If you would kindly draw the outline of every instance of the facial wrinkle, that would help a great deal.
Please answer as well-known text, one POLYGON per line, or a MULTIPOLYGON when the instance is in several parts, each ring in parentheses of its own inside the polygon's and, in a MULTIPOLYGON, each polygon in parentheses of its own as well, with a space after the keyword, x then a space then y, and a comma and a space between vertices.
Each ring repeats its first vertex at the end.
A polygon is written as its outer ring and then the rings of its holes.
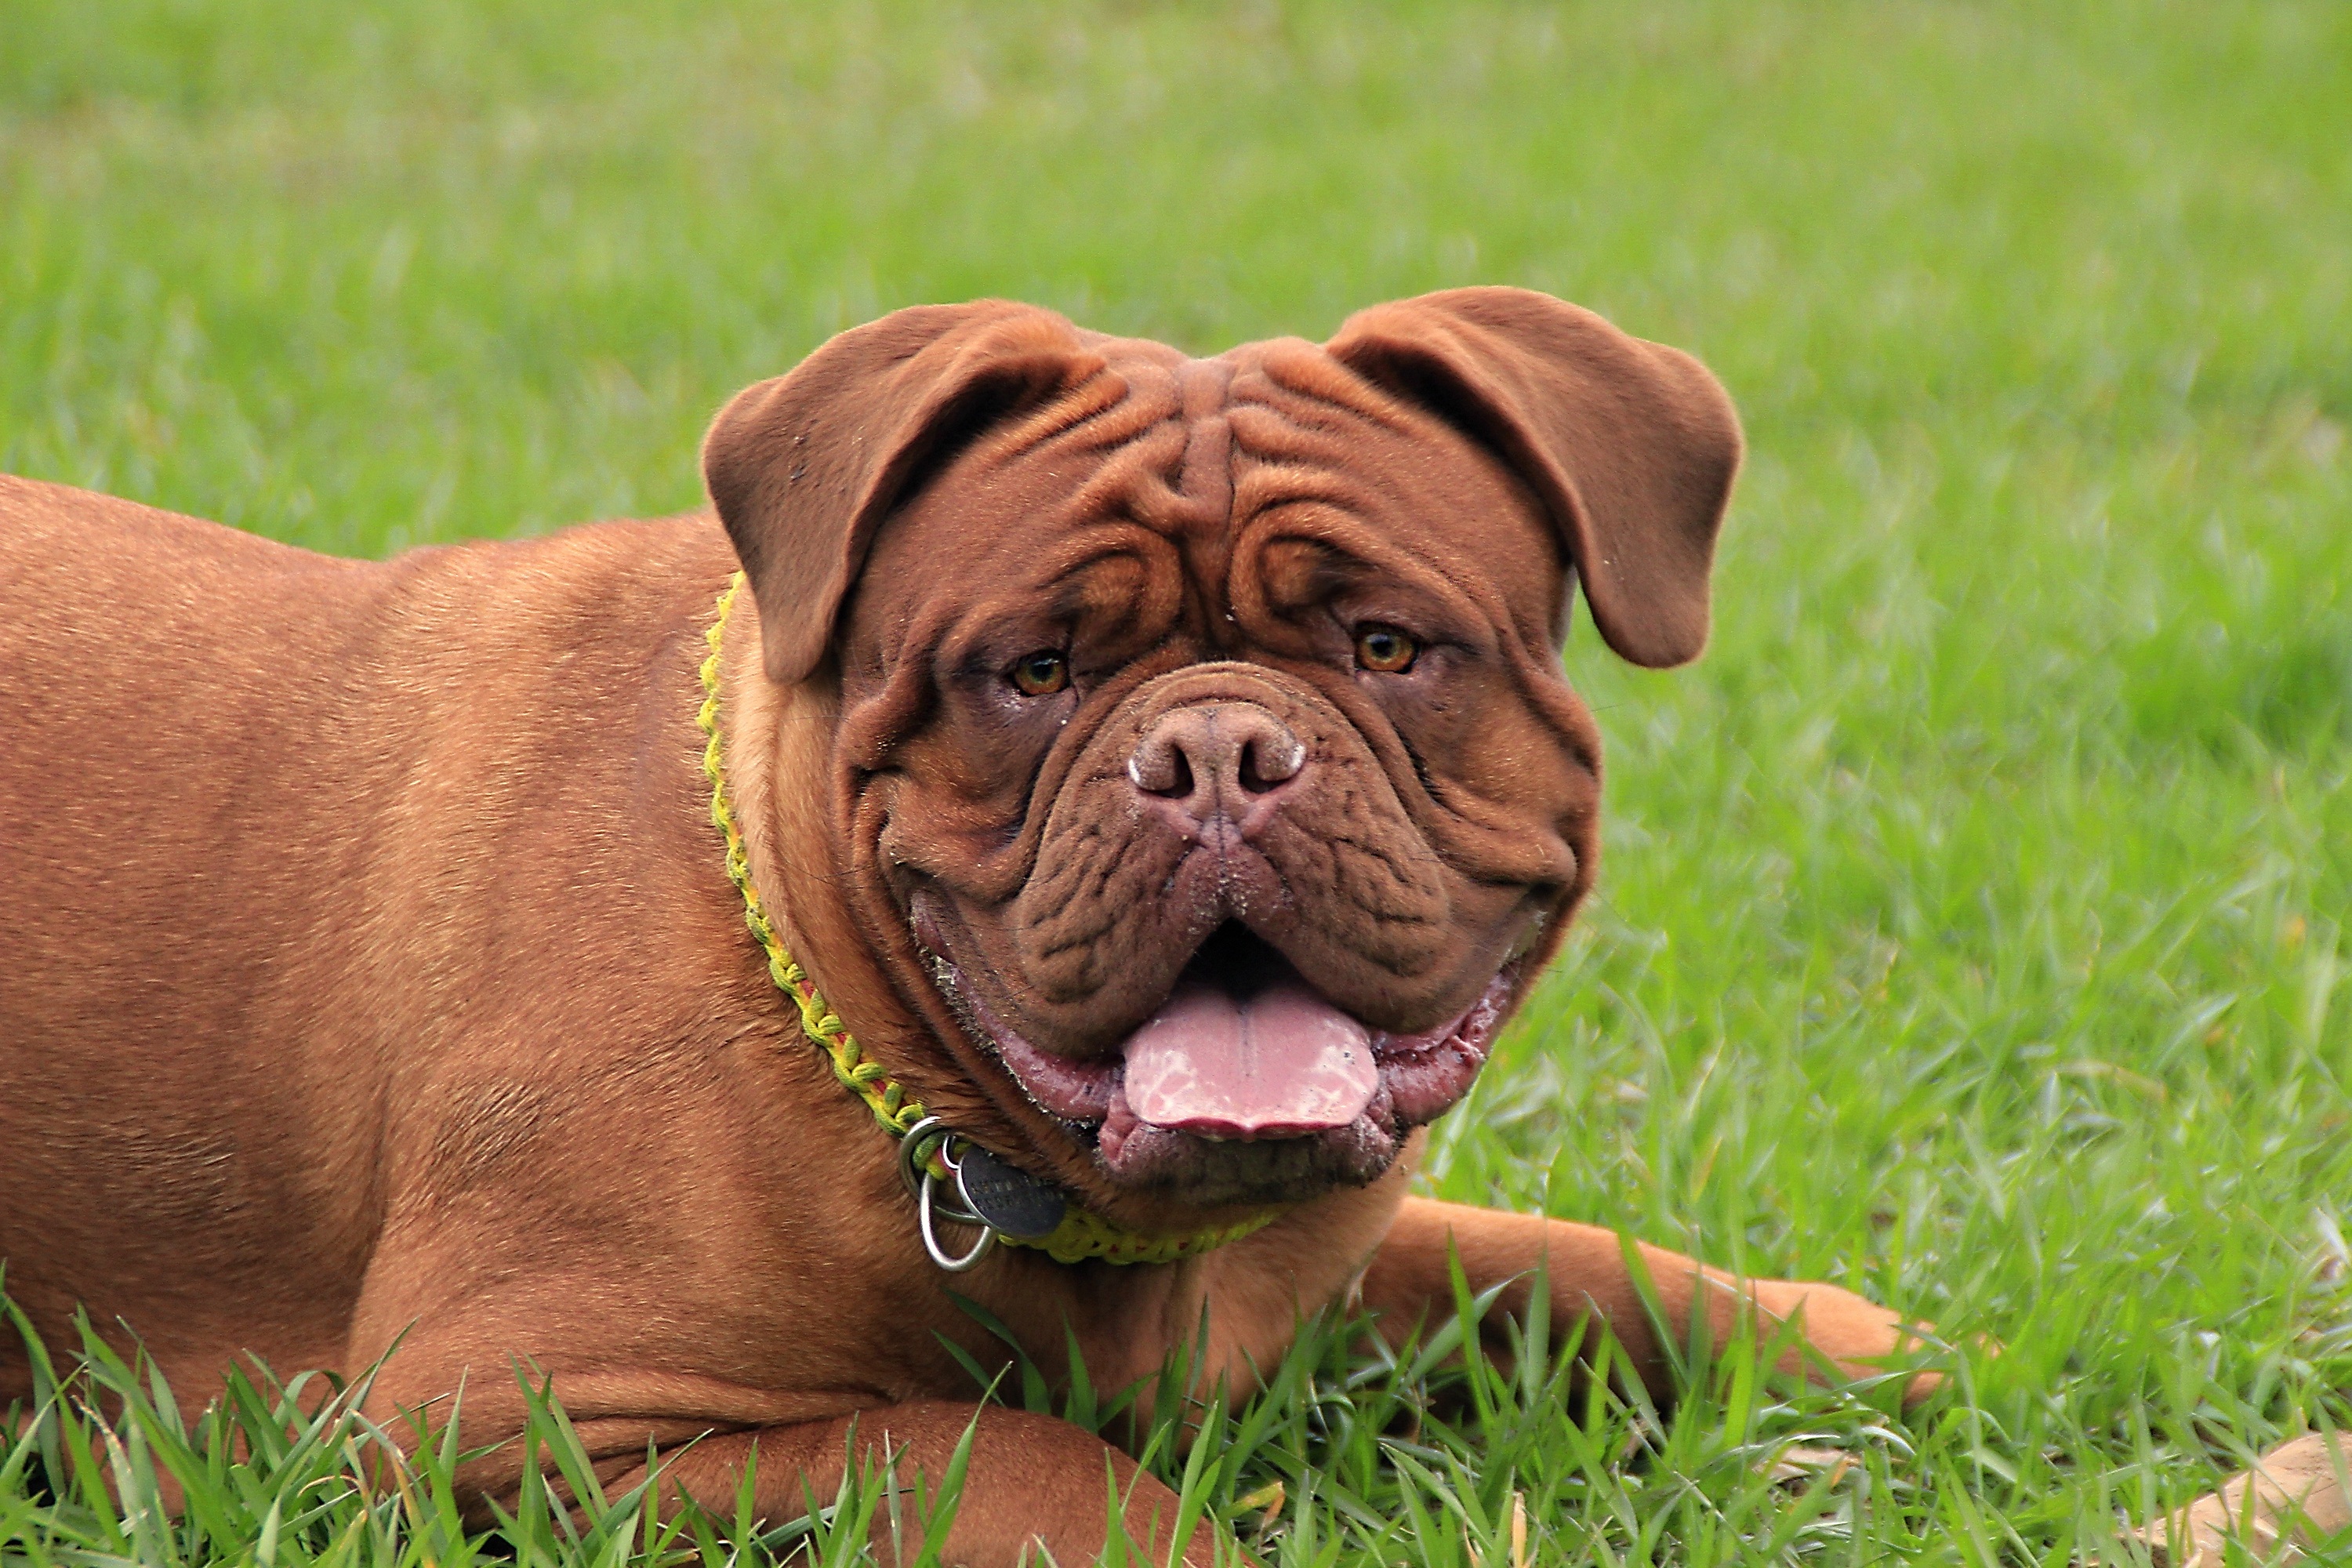
POLYGON ((1233 542, 1233 441, 1228 412, 1234 367, 1227 361, 1194 359, 1175 367, 1186 441, 1174 480, 1182 524, 1180 538, 1192 584, 1202 599, 1202 620, 1213 641, 1228 644, 1232 625, 1223 596, 1233 542))
POLYGON ((1231 483, 1231 434, 1227 415, 1234 366, 1220 360, 1189 360, 1176 369, 1187 437, 1177 488, 1204 522, 1220 533, 1230 520, 1231 483))
POLYGON ((1361 510, 1368 497, 1385 494, 1391 489, 1378 477, 1363 474, 1360 456, 1367 441, 1392 440, 1396 433, 1328 386, 1297 386, 1261 365, 1252 365, 1238 384, 1227 419, 1234 451, 1237 516, 1250 517, 1267 507, 1293 500, 1325 500, 1352 510, 1361 510))

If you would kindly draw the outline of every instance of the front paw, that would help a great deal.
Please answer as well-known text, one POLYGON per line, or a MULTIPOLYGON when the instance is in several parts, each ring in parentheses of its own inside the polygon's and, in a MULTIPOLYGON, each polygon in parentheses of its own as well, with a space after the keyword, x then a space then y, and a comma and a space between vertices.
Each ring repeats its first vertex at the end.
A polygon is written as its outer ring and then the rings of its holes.
MULTIPOLYGON (((1902 1363, 1916 1360, 1923 1351, 1949 1349, 1930 1323, 1908 1319, 1846 1289, 1821 1283, 1770 1280, 1754 1282, 1749 1289, 1759 1306, 1775 1321, 1801 1321, 1805 1345, 1852 1379, 1881 1375, 1902 1363)), ((1942 1372, 1921 1369, 1904 1386, 1904 1404, 1907 1409, 1925 1402, 1946 1380, 1942 1372)), ((1983 1342, 1990 1353, 1999 1353, 1998 1343, 1983 1342)))
POLYGON ((2352 1529, 2352 1441, 2339 1436, 2313 1433, 2273 1448, 2221 1489, 2176 1513, 2148 1524, 2138 1532, 2155 1563, 2179 1568, 2216 1568, 2233 1561, 2298 1562, 2305 1549, 2314 1549, 2352 1529))

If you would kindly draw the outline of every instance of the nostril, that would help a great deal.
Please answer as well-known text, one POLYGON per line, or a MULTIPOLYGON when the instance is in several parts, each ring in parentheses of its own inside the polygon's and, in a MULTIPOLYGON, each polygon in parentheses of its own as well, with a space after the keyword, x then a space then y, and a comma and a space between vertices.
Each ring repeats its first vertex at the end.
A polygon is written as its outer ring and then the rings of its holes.
POLYGON ((1195 790, 1195 781, 1188 753, 1181 748, 1171 747, 1171 758, 1168 771, 1171 776, 1169 784, 1160 793, 1172 798, 1181 799, 1190 796, 1195 790))
POLYGON ((1183 749, 1162 737, 1153 739, 1129 758, 1128 774, 1136 787, 1150 795, 1180 799, 1189 796, 1195 787, 1190 759, 1183 749))
POLYGON ((1294 738, 1255 736, 1244 744, 1239 761, 1238 782, 1245 792, 1254 795, 1266 794, 1297 775, 1304 760, 1304 746, 1294 738))

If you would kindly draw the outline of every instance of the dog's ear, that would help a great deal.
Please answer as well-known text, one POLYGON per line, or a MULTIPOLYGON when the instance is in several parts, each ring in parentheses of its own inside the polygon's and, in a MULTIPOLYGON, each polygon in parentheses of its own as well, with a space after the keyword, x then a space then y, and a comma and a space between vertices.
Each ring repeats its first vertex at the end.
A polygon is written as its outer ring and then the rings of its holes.
POLYGON ((1489 287, 1455 289, 1373 307, 1350 317, 1325 348, 1335 358, 1391 393, 1431 409, 1489 447, 1528 482, 1559 530, 1604 639, 1634 664, 1660 668, 1693 660, 1706 646, 1709 621, 1708 578, 1717 533, 1742 450, 1737 416, 1724 390, 1698 362, 1677 350, 1631 337, 1591 312, 1533 290, 1489 287))
POLYGON ((747 573, 759 608, 766 672, 782 684, 803 679, 825 660, 838 616, 882 520, 936 467, 984 426, 1083 379, 1101 366, 1063 316, 1040 309, 999 300, 906 309, 831 338, 786 375, 749 387, 722 409, 702 444, 706 489, 747 573))

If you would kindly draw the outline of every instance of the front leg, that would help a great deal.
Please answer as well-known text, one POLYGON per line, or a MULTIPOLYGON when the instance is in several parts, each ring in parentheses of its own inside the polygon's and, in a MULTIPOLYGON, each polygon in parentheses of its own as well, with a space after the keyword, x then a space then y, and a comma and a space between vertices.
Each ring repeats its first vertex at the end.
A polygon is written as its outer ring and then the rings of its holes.
MULTIPOLYGON (((1549 1281, 1550 1315, 1556 1329, 1597 1316, 1625 1352, 1654 1398, 1671 1394, 1671 1360, 1646 1311, 1616 1233, 1598 1226, 1418 1198, 1407 1199, 1364 1277, 1361 1299, 1393 1341, 1452 1312, 1449 1242, 1474 1294, 1507 1281, 1496 1310, 1524 1315, 1535 1269, 1543 1268, 1549 1281)), ((1838 1287, 1805 1282, 1739 1279, 1663 1248, 1637 1243, 1666 1332, 1687 1344, 1694 1310, 1705 1310, 1709 1343, 1727 1345, 1743 1327, 1763 1335, 1801 1312, 1806 1343, 1853 1377, 1884 1371, 1878 1363, 1920 1346, 1919 1326, 1838 1287)), ((1937 1373, 1916 1375, 1906 1389, 1906 1404, 1916 1404, 1941 1381, 1937 1373)), ((1793 1347, 1782 1359, 1783 1371, 1803 1372, 1805 1356, 1793 1347)), ((1598 1338, 1596 1322, 1587 1327, 1588 1346, 1598 1338)))
MULTIPOLYGON (((1109 1486, 1124 1501, 1124 1529, 1146 1563, 1166 1563, 1177 1521, 1178 1496, 1124 1454, 1076 1426, 1049 1416, 996 1407, 977 1407, 979 1417, 959 1506, 940 1561, 968 1568, 1014 1568, 1017 1563, 1092 1563, 1108 1542, 1109 1486)), ((723 1516, 733 1510, 743 1467, 756 1454, 757 1510, 772 1528, 805 1515, 811 1495, 821 1504, 837 1494, 854 1431, 863 1463, 877 1471, 890 1455, 909 1528, 915 1477, 934 1495, 975 1412, 973 1405, 927 1401, 869 1409, 846 1417, 712 1436, 664 1458, 661 1489, 666 1500, 681 1494, 723 1516)), ((1188 1544, 1183 1563, 1208 1568, 1220 1522, 1204 1518, 1188 1544)), ((874 1545, 878 1562, 894 1561, 886 1505, 877 1510, 874 1545)), ((608 1492, 625 1489, 643 1479, 643 1465, 606 1481, 608 1492)), ((910 1531, 896 1551, 909 1563, 923 1542, 910 1531)))

